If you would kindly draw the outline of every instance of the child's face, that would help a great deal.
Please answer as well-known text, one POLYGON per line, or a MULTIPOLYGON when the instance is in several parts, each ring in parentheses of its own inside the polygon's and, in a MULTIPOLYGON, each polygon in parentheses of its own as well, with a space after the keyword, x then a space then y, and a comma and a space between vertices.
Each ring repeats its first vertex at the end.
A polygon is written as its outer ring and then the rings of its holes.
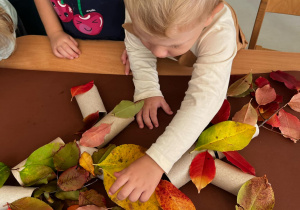
POLYGON ((163 58, 171 56, 172 57, 178 56, 183 54, 189 50, 197 40, 206 24, 197 25, 196 27, 191 28, 180 31, 177 31, 173 33, 168 37, 158 37, 152 36, 145 32, 141 30, 133 24, 133 29, 135 33, 140 39, 144 46, 148 48, 156 57, 163 58))

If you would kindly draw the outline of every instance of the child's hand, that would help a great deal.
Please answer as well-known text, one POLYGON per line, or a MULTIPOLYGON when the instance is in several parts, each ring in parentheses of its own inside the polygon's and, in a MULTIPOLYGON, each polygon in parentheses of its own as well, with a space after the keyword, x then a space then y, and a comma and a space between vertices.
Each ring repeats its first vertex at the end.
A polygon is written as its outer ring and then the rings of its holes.
POLYGON ((159 182, 164 172, 157 163, 153 160, 147 155, 145 155, 132 163, 130 166, 121 171, 114 174, 117 179, 114 184, 110 187, 109 194, 111 195, 115 194, 119 188, 123 187, 119 192, 117 196, 118 200, 123 200, 128 197, 130 201, 134 202, 138 200, 142 202, 146 202, 150 198, 159 182))
POLYGON ((144 126, 144 122, 148 127, 149 129, 153 129, 153 125, 151 124, 153 123, 155 127, 158 127, 159 125, 157 117, 157 109, 161 107, 167 114, 172 115, 173 113, 164 98, 160 96, 156 96, 150 98, 144 99, 144 105, 141 111, 136 115, 137 122, 140 128, 143 128, 144 126))
POLYGON ((50 41, 52 49, 52 50, 54 54, 55 55, 60 58, 66 58, 71 59, 78 58, 81 52, 80 51, 78 48, 78 44, 74 38, 62 31, 59 31, 55 33, 50 35, 49 36, 50 41))
POLYGON ((124 71, 125 75, 129 75, 130 71, 130 65, 127 53, 127 50, 125 49, 122 54, 121 56, 121 60, 123 64, 124 66, 125 64, 125 68, 124 71))

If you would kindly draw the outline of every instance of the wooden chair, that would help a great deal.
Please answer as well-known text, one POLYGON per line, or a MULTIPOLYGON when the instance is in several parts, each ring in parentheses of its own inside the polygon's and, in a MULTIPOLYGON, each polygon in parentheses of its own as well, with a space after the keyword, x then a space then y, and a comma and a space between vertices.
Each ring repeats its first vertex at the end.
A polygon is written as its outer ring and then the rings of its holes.
POLYGON ((262 24, 264 17, 266 12, 284 14, 300 16, 300 1, 298 0, 261 0, 259 8, 255 22, 252 33, 248 49, 253 49, 266 50, 260 46, 256 45, 258 37, 262 24))

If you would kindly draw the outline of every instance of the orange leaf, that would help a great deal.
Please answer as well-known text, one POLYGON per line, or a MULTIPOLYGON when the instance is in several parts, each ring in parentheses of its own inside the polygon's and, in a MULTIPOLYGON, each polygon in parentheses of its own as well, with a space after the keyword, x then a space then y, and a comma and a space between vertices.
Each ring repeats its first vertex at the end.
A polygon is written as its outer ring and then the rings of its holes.
POLYGON ((278 119, 279 117, 280 124, 279 128, 284 137, 289 138, 296 143, 300 138, 300 123, 299 119, 295 116, 291 114, 286 112, 283 109, 279 111, 278 119))
POLYGON ((89 172, 94 176, 95 176, 94 169, 93 161, 92 158, 90 154, 86 152, 83 152, 81 155, 80 159, 79 160, 79 165, 85 169, 85 170, 89 172))
POLYGON ((195 206, 194 205, 190 199, 183 193, 172 184, 169 182, 165 180, 161 180, 157 187, 156 188, 155 193, 156 191, 156 197, 162 209, 167 210, 180 210, 185 209, 192 210, 196 210, 195 206))
POLYGON ((67 210, 75 210, 80 207, 78 206, 80 205, 73 205, 69 207, 68 206, 67 210))
POLYGON ((251 100, 250 102, 242 107, 242 109, 235 114, 232 119, 234 121, 248 124, 254 126, 257 122, 258 116, 256 111, 251 104, 251 100))
POLYGON ((275 100, 276 98, 276 93, 274 89, 270 85, 266 85, 261 88, 258 88, 255 93, 255 97, 258 104, 261 105, 265 105, 275 100))
POLYGON ((204 188, 208 184, 212 181, 215 176, 216 171, 215 164, 213 157, 207 151, 199 154, 194 158, 190 166, 189 174, 192 181, 196 186, 198 190, 198 193, 200 193, 200 190, 204 188))
POLYGON ((300 112, 300 93, 299 93, 295 95, 294 95, 288 104, 292 109, 298 112, 300 112))
POLYGON ((248 162, 246 161, 242 155, 241 155, 236 151, 229 151, 227 152, 223 152, 223 153, 226 157, 228 161, 229 161, 236 166, 242 170, 243 172, 251 174, 255 176, 255 170, 253 166, 248 162))
POLYGON ((228 120, 230 113, 230 102, 229 104, 228 100, 224 99, 223 105, 222 106, 218 112, 211 121, 211 123, 216 124, 220 122, 228 120))
POLYGON ((279 128, 280 124, 279 118, 278 118, 277 114, 275 115, 269 119, 266 123, 272 126, 272 127, 276 127, 279 128))
POLYGON ((94 127, 93 127, 84 133, 83 134, 81 139, 80 140, 80 145, 88 147, 96 147, 102 144, 104 141, 105 136, 110 133, 111 129, 111 124, 102 123, 100 126, 94 127))
POLYGON ((84 93, 88 91, 93 87, 94 83, 94 81, 92 81, 88 83, 83 85, 72 87, 71 90, 72 99, 71 99, 72 101, 73 97, 79 94, 80 94, 84 93))

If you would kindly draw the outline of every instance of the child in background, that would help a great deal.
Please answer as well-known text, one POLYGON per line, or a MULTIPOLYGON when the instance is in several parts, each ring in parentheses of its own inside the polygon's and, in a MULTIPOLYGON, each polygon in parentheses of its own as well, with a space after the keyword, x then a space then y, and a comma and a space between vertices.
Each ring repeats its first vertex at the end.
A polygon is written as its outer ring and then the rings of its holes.
POLYGON ((15 48, 16 42, 16 32, 15 32, 17 28, 18 18, 17 13, 15 9, 10 3, 9 1, 5 0, 0 0, 0 61, 3 59, 7 59, 13 52, 15 48))
POLYGON ((124 3, 123 0, 43 0, 35 0, 35 3, 44 26, 50 41, 53 53, 58 57, 71 59, 78 58, 81 52, 78 47, 78 44, 74 38, 85 39, 123 40, 124 40, 124 31, 121 25, 124 23, 125 13, 124 3))
MULTIPOLYGON (((144 108, 137 114, 138 127, 143 128, 145 123, 149 130, 159 126, 157 118, 157 109, 161 107, 169 116, 173 113, 161 93, 156 67, 157 57, 161 58, 170 57, 176 58, 185 63, 192 60, 194 68, 188 89, 180 108, 165 131, 147 151, 146 155, 135 161, 127 168, 114 174, 117 179, 110 189, 109 194, 114 194, 122 187, 117 196, 118 199, 122 200, 128 197, 132 202, 139 200, 143 203, 150 198, 161 178, 163 173, 168 173, 174 164, 193 144, 220 108, 226 96, 233 59, 239 47, 243 47, 247 44, 243 38, 242 43, 236 39, 244 36, 239 33, 234 14, 229 7, 219 0, 125 0, 126 16, 124 27, 126 31, 125 43, 135 86, 134 101, 145 100, 144 108)), ((129 73, 127 68, 124 73, 129 73)))

